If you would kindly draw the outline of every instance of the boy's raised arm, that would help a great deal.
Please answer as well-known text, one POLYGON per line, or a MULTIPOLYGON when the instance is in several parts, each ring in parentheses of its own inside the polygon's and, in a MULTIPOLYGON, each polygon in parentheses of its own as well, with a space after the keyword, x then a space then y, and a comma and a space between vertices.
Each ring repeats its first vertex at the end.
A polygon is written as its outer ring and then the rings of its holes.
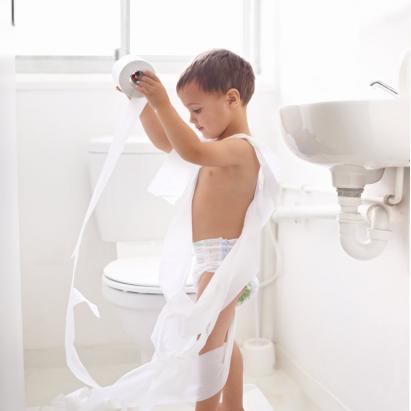
POLYGON ((158 119, 156 114, 150 105, 151 104, 147 104, 143 110, 140 115, 140 120, 146 133, 149 137, 153 144, 158 148, 163 151, 170 152, 173 148, 161 124, 158 119))
MULTIPOLYGON (((163 151, 170 152, 173 148, 163 128, 150 104, 146 104, 140 115, 140 120, 146 133, 154 145, 154 146, 163 151)), ((123 91, 117 86, 116 89, 121 92, 123 91)))
POLYGON ((164 87, 156 75, 149 71, 145 70, 142 78, 136 82, 137 89, 146 97, 166 135, 171 145, 184 160, 194 163, 193 156, 196 157, 197 151, 201 148, 202 144, 195 133, 181 118, 171 103, 164 87))

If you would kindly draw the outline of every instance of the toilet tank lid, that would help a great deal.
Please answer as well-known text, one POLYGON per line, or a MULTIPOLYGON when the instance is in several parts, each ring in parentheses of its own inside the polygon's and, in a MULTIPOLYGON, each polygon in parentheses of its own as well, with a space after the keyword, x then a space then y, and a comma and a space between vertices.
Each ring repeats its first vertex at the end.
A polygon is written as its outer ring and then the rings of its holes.
MULTIPOLYGON (((154 146, 146 135, 130 135, 127 139, 122 153, 153 153, 157 154, 159 153, 163 154, 163 152, 154 146)), ((88 149, 88 153, 108 153, 111 144, 114 136, 110 135, 92 138, 89 142, 88 149)))

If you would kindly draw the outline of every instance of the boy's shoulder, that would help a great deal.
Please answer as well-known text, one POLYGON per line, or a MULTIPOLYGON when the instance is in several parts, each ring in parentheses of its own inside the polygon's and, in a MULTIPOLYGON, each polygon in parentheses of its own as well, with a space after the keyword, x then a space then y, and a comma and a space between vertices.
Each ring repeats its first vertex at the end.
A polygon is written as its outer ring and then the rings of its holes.
POLYGON ((235 166, 245 166, 256 157, 256 153, 254 147, 250 142, 250 136, 240 133, 218 140, 208 141, 209 144, 206 144, 194 154, 191 161, 194 163, 204 166, 214 166, 218 167, 235 166))
POLYGON ((249 135, 244 133, 238 133, 225 138, 224 140, 231 141, 236 141, 239 143, 234 143, 232 144, 237 144, 240 146, 244 147, 245 150, 250 150, 255 151, 253 144, 249 141, 252 140, 252 136, 249 135))
POLYGON ((240 145, 245 145, 243 146, 251 145, 251 143, 245 144, 246 143, 252 138, 251 136, 244 133, 238 133, 227 137, 219 141, 230 142, 229 144, 239 144, 234 142, 239 142, 240 145))
POLYGON ((258 161, 255 148, 250 140, 254 139, 250 135, 243 133, 239 133, 225 138, 229 144, 235 144, 239 150, 241 150, 242 155, 243 159, 243 165, 247 165, 247 163, 258 161), (248 157, 248 162, 247 160, 248 157))

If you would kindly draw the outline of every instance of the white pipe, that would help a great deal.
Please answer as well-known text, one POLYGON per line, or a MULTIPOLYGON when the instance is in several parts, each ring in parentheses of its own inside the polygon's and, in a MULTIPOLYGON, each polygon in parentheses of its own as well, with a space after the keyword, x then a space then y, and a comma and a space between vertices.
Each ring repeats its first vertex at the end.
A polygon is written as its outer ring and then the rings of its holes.
MULTIPOLYGON (((366 218, 362 218, 359 208, 363 200, 359 197, 348 197, 338 196, 339 205, 311 206, 287 207, 283 206, 277 207, 270 220, 276 222, 288 219, 312 219, 316 218, 325 219, 337 219, 339 223, 339 227, 340 241, 343 248, 350 256, 360 260, 365 260, 373 258, 381 254, 386 245, 390 233, 388 213, 383 205, 383 199, 379 198, 379 203, 372 203, 370 198, 366 199, 363 205, 367 207, 365 217, 366 218), (368 232, 368 240, 362 241, 360 236, 361 232, 365 233, 368 232)), ((261 289, 276 279, 273 278, 264 283, 260 284, 261 289)), ((276 250, 277 244, 275 238, 272 239, 276 250)))
POLYGON ((273 269, 274 273, 270 278, 260 282, 259 287, 263 288, 275 281, 279 276, 279 273, 282 261, 282 257, 280 252, 279 251, 279 244, 277 240, 277 236, 274 234, 273 229, 273 224, 276 224, 276 230, 278 227, 274 220, 269 220, 268 224, 270 237, 271 240, 273 245, 273 249, 275 253, 275 264, 273 269))
POLYGON ((257 292, 255 302, 255 313, 256 323, 255 338, 261 338, 261 299, 260 292, 257 292))
POLYGON ((374 258, 382 253, 387 243, 387 240, 377 238, 373 238, 370 230, 370 239, 365 242, 361 242, 358 238, 358 233, 363 225, 365 229, 367 225, 363 222, 359 224, 354 224, 340 223, 340 241, 343 248, 347 253, 349 255, 358 260, 368 260, 374 258))
POLYGON ((279 276, 278 271, 278 267, 280 267, 281 259, 281 255, 278 251, 279 246, 277 241, 276 236, 273 232, 272 224, 275 224, 273 220, 269 220, 268 225, 268 229, 273 246, 273 249, 275 253, 275 257, 274 274, 268 279, 264 281, 259 281, 259 291, 257 292, 255 304, 256 331, 256 338, 261 338, 262 334, 262 297, 260 294, 261 290, 278 279, 279 276))
POLYGON ((390 196, 389 195, 382 197, 373 197, 367 196, 369 197, 361 196, 361 201, 362 203, 371 205, 376 204, 383 206, 386 204, 386 197, 390 196))
POLYGON ((387 210, 382 206, 377 204, 371 205, 367 211, 367 220, 363 219, 358 211, 358 207, 361 201, 360 197, 347 197, 339 196, 338 199, 342 210, 338 218, 339 226, 340 241, 343 248, 349 255, 359 260, 366 260, 374 258, 382 253, 387 243, 391 231, 389 228, 389 219, 387 210), (365 232, 368 232, 367 238, 364 242, 361 238, 361 232, 363 237, 365 232))
MULTIPOLYGON (((403 195, 404 178, 405 168, 403 167, 397 167, 395 175, 394 194, 388 194, 383 197, 378 197, 362 196, 362 203, 377 203, 382 205, 385 204, 390 206, 399 204, 402 201, 403 195)), ((282 190, 284 190, 311 193, 320 193, 337 194, 335 189, 331 189, 320 187, 303 185, 299 186, 295 185, 281 185, 282 190)))
POLYGON ((259 288, 264 288, 278 279, 279 275, 280 274, 276 274, 274 275, 268 279, 259 283, 259 288))
POLYGON ((385 200, 386 204, 391 205, 396 205, 400 203, 402 201, 403 193, 404 174, 405 168, 403 167, 397 167, 396 169, 394 194, 392 194, 385 196, 385 200))
POLYGON ((284 219, 288 219, 303 218, 307 219, 314 218, 334 219, 338 216, 339 209, 338 205, 325 205, 323 206, 281 206, 277 207, 271 218, 272 221, 276 221, 284 219))
POLYGON ((322 193, 337 194, 335 189, 320 187, 304 185, 299 186, 295 185, 293 185, 281 184, 282 191, 283 190, 295 191, 302 192, 315 192, 322 193))

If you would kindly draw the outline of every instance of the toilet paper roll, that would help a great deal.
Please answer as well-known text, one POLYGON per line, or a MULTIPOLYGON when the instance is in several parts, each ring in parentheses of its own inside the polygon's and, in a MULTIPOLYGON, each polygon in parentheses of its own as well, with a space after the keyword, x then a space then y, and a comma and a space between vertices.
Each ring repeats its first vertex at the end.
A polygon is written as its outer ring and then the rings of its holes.
POLYGON ((154 72, 154 68, 147 62, 143 60, 137 56, 130 55, 126 55, 117 60, 113 65, 112 70, 112 74, 114 82, 127 96, 132 97, 145 97, 142 93, 137 90, 135 85, 131 79, 131 75, 138 71, 149 70, 154 72))

